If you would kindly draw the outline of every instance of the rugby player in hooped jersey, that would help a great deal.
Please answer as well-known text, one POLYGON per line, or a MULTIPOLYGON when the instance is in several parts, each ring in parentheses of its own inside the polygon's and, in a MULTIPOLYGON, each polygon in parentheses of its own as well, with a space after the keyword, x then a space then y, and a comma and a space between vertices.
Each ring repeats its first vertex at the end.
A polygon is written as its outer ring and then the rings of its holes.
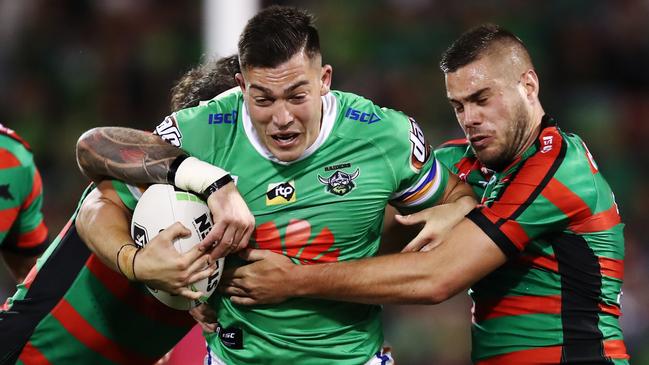
POLYGON ((43 200, 41 176, 34 162, 34 158, 29 145, 14 131, 0 124, 0 253, 17 284, 22 282, 40 254, 44 252, 48 245, 48 231, 43 219, 42 208, 43 200))
MULTIPOLYGON (((611 189, 600 172, 585 144, 578 136, 561 131, 554 120, 545 113, 538 98, 539 81, 527 49, 517 37, 497 26, 485 25, 471 30, 460 37, 444 54, 440 67, 445 74, 447 95, 468 141, 448 145, 436 151, 437 158, 466 180, 482 198, 481 205, 468 214, 435 249, 425 252, 404 253, 341 263, 306 266, 294 265, 282 256, 259 250, 248 251, 245 256, 254 263, 239 268, 223 277, 224 292, 237 304, 275 303, 294 296, 327 298, 366 303, 439 303, 469 287, 473 301, 472 360, 480 365, 573 364, 628 364, 628 357, 619 323, 624 251, 623 227, 611 189)), ((425 211, 407 217, 410 222, 436 218, 425 211)))
MULTIPOLYGON (((374 255, 378 249, 385 205, 390 203, 409 213, 442 203, 454 204, 457 221, 475 205, 469 187, 437 162, 416 122, 402 113, 381 107, 357 95, 329 90, 333 68, 322 64, 317 33, 308 14, 293 8, 270 7, 251 19, 240 38, 239 51, 242 73, 236 76, 240 87, 195 108, 185 109, 170 116, 156 129, 158 135, 193 156, 172 159, 181 153, 158 139, 133 131, 104 129, 89 131, 79 142, 79 162, 84 172, 93 177, 114 176, 130 182, 171 182, 180 187, 207 195, 218 232, 206 239, 218 241, 211 255, 217 256, 246 244, 247 227, 220 209, 221 200, 241 197, 255 217, 254 247, 280 253, 301 264, 352 260, 374 255), (136 162, 111 141, 126 139, 140 143, 134 147, 151 153, 136 162), (161 169, 146 170, 159 159, 167 158, 161 169), (226 171, 237 177, 237 186, 231 183, 232 178, 226 171)), ((391 364, 390 353, 384 353, 379 306, 299 298, 278 305, 249 308, 234 305, 227 297, 213 296, 209 301, 217 312, 220 330, 207 336, 211 363, 320 364, 391 364)), ((114 204, 102 199, 116 191, 127 206, 136 199, 128 188, 100 184, 99 194, 82 207, 77 226, 89 245, 114 267, 118 261, 126 276, 172 291, 199 275, 205 264, 198 251, 182 257, 169 251, 171 238, 183 233, 183 227, 173 226, 138 252, 133 247, 116 256, 120 248, 130 241, 127 224, 114 204)), ((233 257, 226 261, 233 266, 244 264, 233 257)), ((237 215, 245 218, 247 209, 237 215)))

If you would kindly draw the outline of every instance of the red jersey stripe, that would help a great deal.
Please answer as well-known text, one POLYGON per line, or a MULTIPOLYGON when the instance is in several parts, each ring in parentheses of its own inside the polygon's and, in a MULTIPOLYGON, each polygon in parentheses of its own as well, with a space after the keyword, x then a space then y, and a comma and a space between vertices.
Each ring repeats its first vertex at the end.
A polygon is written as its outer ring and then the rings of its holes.
MULTIPOLYGON (((483 360, 478 361, 476 365, 559 365, 561 361, 562 346, 550 346, 518 351, 506 354, 496 356, 483 360)), ((625 343, 621 340, 609 340, 603 341, 605 356, 615 359, 627 359, 630 357, 626 352, 625 343)))
POLYGON ((531 349, 518 351, 506 354, 496 356, 483 360, 477 362, 476 365, 523 365, 527 364, 532 365, 556 365, 560 363, 561 357, 561 346, 553 346, 549 347, 542 347, 531 349))
POLYGON ((496 215, 504 219, 508 219, 524 204, 529 200, 536 191, 543 188, 542 183, 547 174, 551 172, 556 161, 561 155, 563 141, 561 136, 555 127, 550 127, 543 130, 539 138, 541 145, 539 150, 525 161, 523 166, 511 181, 500 198, 493 202, 489 209, 496 215))
POLYGON ((491 319, 506 316, 513 316, 529 314, 561 314, 561 295, 554 296, 514 296, 499 298, 492 300, 487 299, 481 300, 479 304, 475 304, 473 310, 473 319, 476 324, 491 319))
POLYGON ((617 207, 614 205, 606 211, 603 211, 589 217, 584 221, 571 224, 569 228, 574 232, 579 233, 588 233, 608 230, 621 223, 621 218, 617 211, 617 207))
POLYGON ((47 359, 31 342, 27 342, 23 348, 20 355, 18 359, 24 363, 24 365, 52 365, 47 359))
POLYGON ((616 359, 628 359, 631 357, 627 354, 627 350, 623 340, 609 340, 604 342, 604 349, 605 355, 611 358, 616 359))
POLYGON ((542 195, 552 202, 556 206, 569 218, 571 224, 584 221, 593 214, 587 204, 577 195, 567 187, 555 178, 553 177, 542 192, 542 195))
POLYGON ((522 227, 517 221, 513 220, 507 220, 500 226, 500 230, 511 240, 520 252, 524 249, 526 244, 530 241, 530 238, 522 227))
POLYGON ((78 313, 70 304, 67 300, 63 299, 56 306, 51 313, 69 333, 85 346, 103 356, 111 361, 121 364, 130 364, 135 365, 149 363, 154 363, 156 359, 149 358, 125 349, 121 347, 116 343, 99 332, 78 313))
POLYGON ((30 193, 24 201, 22 205, 23 209, 25 209, 30 206, 33 201, 42 193, 42 180, 40 174, 38 170, 35 170, 35 173, 33 178, 32 189, 30 193))
POLYGON ((3 169, 17 167, 21 165, 20 162, 13 153, 5 149, 0 148, 0 169, 3 169))
POLYGON ((619 307, 614 305, 608 305, 603 303, 599 303, 599 308, 602 312, 613 315, 617 317, 621 316, 621 311, 619 307))
POLYGON ((120 300, 142 315, 149 318, 154 321, 158 321, 170 325, 178 327, 186 327, 188 331, 195 323, 192 317, 185 311, 178 311, 164 305, 155 298, 140 291, 125 278, 105 265, 93 254, 87 261, 86 266, 90 271, 105 287, 109 291, 120 300))
POLYGON ((39 225, 31 231, 20 235, 17 245, 17 247, 22 248, 32 248, 37 246, 45 242, 47 237, 48 232, 47 228, 42 220, 39 225))
POLYGON ((623 281, 624 271, 624 261, 616 259, 604 257, 599 257, 599 262, 601 269, 602 275, 604 275, 618 279, 623 281))
POLYGON ((8 208, 0 211, 0 231, 4 232, 10 229, 19 213, 19 207, 8 208))
POLYGON ((525 253, 520 256, 519 260, 523 262, 527 266, 533 266, 545 269, 553 272, 558 273, 558 263, 554 256, 533 256, 525 253))

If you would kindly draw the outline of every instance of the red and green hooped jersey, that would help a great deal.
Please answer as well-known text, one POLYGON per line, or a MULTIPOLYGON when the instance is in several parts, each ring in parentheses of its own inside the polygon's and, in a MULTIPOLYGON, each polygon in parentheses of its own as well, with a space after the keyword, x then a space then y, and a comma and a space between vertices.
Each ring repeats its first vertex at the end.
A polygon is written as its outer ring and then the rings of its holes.
POLYGON ((0 249, 23 255, 35 256, 43 252, 47 247, 47 229, 43 221, 43 216, 41 210, 43 201, 42 194, 42 183, 40 175, 34 163, 33 156, 28 144, 21 139, 13 130, 7 128, 0 124, 0 249))
POLYGON ((483 192, 482 205, 467 215, 503 250, 509 261, 473 286, 470 293, 474 301, 472 334, 474 363, 485 365, 498 364, 628 364, 628 357, 619 323, 621 289, 624 267, 624 248, 623 227, 612 192, 584 143, 578 136, 560 131, 550 117, 544 117, 542 130, 535 144, 525 151, 521 158, 501 172, 485 176, 467 143, 452 143, 435 152, 438 159, 473 185, 476 192, 483 192))
MULTIPOLYGON (((301 158, 291 163, 277 161, 259 141, 243 102, 242 94, 235 89, 219 96, 200 106, 180 111, 167 118, 155 130, 159 136, 195 156, 230 171, 236 178, 238 190, 255 216, 257 225, 251 246, 284 254, 299 264, 351 260, 374 255, 378 249, 385 205, 390 202, 406 212, 434 205, 443 192, 449 173, 434 159, 417 123, 402 113, 379 107, 360 96, 335 91, 323 96, 323 115, 320 133, 316 141, 301 158)), ((215 306, 221 327, 220 334, 209 335, 207 339, 214 354, 229 364, 363 364, 382 347, 383 338, 379 306, 296 297, 278 305, 249 307, 233 305, 227 298, 213 295, 209 302, 215 306)), ((241 265, 233 255, 226 260, 226 265, 241 265)))
POLYGON ((70 221, 39 260, 17 292, 8 302, 6 310, 0 312, 0 363, 15 363, 25 365, 50 365, 86 364, 125 365, 153 364, 173 347, 196 323, 187 312, 174 310, 157 301, 141 284, 131 282, 105 265, 89 251, 78 235, 74 226, 75 213, 70 221))

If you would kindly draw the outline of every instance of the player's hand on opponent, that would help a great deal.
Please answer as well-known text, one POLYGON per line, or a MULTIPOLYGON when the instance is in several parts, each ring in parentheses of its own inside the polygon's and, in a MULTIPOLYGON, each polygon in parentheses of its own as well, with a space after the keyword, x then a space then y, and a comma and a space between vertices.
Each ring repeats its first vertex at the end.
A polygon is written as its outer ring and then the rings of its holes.
POLYGON ((173 294, 181 295, 193 300, 199 299, 204 293, 192 291, 186 286, 208 277, 216 270, 216 263, 209 260, 209 255, 198 249, 198 244, 184 254, 178 253, 172 242, 177 238, 189 237, 192 233, 180 223, 176 222, 158 234, 143 248, 138 252, 133 261, 133 271, 138 281, 142 281, 152 288, 163 290, 173 294))
POLYGON ((413 240, 410 241, 402 250, 402 252, 427 251, 431 250, 441 243, 454 226, 458 224, 464 217, 475 205, 473 200, 466 199, 465 201, 438 205, 421 211, 416 213, 404 216, 396 214, 395 218, 398 223, 409 226, 413 225, 424 224, 422 229, 413 240))
POLYGON ((208 234, 197 247, 201 250, 209 253, 211 264, 219 258, 247 247, 251 235, 255 227, 255 219, 248 207, 236 188, 235 183, 231 182, 209 196, 207 202, 212 214, 213 226, 208 234))
POLYGON ((203 303, 189 310, 190 314, 199 325, 204 332, 212 333, 216 331, 217 325, 217 321, 216 312, 207 304, 203 303))
POLYGON ((290 269, 294 265, 288 257, 268 250, 248 249, 238 255, 251 263, 224 272, 219 284, 219 289, 223 294, 228 295, 234 304, 243 305, 270 304, 283 302, 291 296, 290 287, 287 283, 290 279, 290 269))

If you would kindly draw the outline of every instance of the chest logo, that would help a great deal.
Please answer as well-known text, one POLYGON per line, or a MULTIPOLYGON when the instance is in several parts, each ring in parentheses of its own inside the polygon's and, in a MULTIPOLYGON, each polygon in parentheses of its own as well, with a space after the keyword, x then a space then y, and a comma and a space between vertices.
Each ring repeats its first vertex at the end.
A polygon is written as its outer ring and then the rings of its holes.
POLYGON ((288 182, 280 183, 272 183, 268 185, 266 196, 266 206, 285 204, 295 202, 296 200, 295 184, 293 180, 288 182))
POLYGON ((326 185, 326 191, 335 195, 341 196, 345 195, 355 188, 356 184, 352 181, 358 177, 360 173, 358 168, 354 173, 350 174, 345 172, 341 170, 338 170, 331 175, 329 178, 324 178, 318 174, 318 179, 321 184, 326 185))

